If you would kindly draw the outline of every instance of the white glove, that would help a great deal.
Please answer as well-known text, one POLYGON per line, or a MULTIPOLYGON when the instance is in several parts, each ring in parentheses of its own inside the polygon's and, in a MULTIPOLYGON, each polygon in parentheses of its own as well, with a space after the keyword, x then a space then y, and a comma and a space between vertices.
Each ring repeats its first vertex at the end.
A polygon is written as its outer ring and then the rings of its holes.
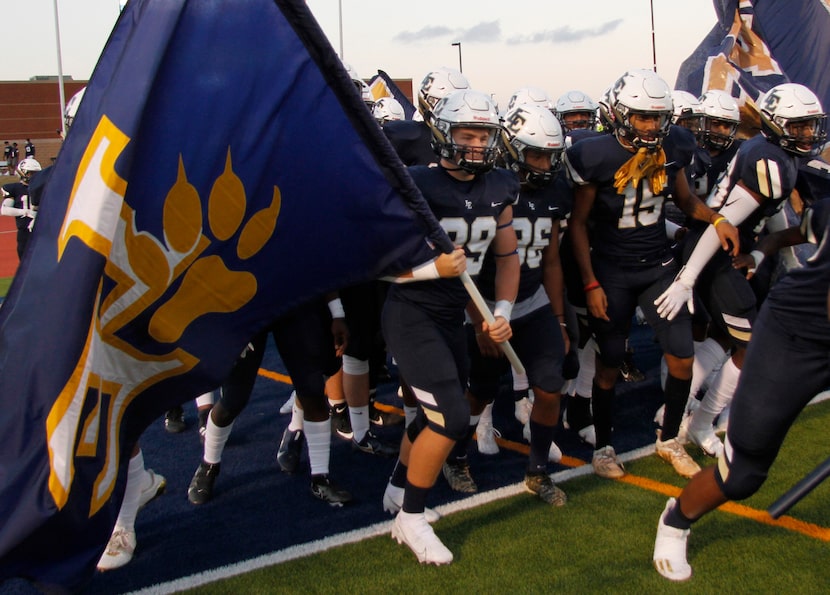
POLYGON ((657 312, 661 317, 672 321, 682 309, 685 304, 692 315, 694 311, 693 288, 694 282, 689 280, 684 277, 685 267, 683 267, 668 289, 661 294, 654 302, 657 307, 657 312))

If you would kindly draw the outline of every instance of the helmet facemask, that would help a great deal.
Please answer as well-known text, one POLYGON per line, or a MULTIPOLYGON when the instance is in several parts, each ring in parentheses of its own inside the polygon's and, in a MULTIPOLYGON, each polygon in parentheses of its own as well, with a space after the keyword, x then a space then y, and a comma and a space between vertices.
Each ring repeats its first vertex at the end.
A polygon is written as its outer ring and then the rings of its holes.
POLYGON ((444 158, 455 163, 463 170, 472 174, 484 173, 493 169, 499 153, 498 146, 498 128, 489 125, 477 126, 467 124, 451 125, 447 137, 449 141, 439 145, 439 154, 444 158), (465 129, 479 131, 487 130, 488 138, 486 144, 481 147, 474 147, 462 142, 456 142, 457 136, 464 135, 465 129))
POLYGON ((700 143, 706 150, 723 151, 728 149, 734 141, 738 128, 738 123, 728 120, 708 116, 704 116, 703 121, 703 125, 699 135, 700 143), (727 133, 720 132, 712 129, 719 124, 719 129, 728 129, 727 133))
POLYGON ((619 102, 613 108, 615 125, 618 137, 625 140, 636 149, 645 148, 650 151, 661 147, 663 139, 668 133, 672 115, 671 111, 644 111, 631 109, 619 102), (631 115, 637 115, 643 117, 657 117, 659 123, 653 132, 636 129, 631 121, 631 115))

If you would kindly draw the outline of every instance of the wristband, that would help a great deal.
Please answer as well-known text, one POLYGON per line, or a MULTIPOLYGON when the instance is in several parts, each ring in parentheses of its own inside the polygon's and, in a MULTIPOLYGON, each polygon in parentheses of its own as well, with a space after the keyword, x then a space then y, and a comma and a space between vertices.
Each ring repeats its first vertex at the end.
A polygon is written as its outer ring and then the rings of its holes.
POLYGON ((567 326, 567 324, 563 322, 560 322, 560 327, 566 328, 567 326))
POLYGON ((727 221, 726 217, 722 216, 718 216, 712 224, 715 227, 717 227, 717 225, 725 221, 727 221))
POLYGON ((434 259, 433 260, 416 267, 411 270, 412 278, 416 280, 425 280, 438 279, 440 276, 434 259))
POLYGON ((345 318, 345 312, 340 298, 336 298, 329 301, 328 306, 330 312, 333 319, 341 318, 345 318))
POLYGON ((506 321, 510 322, 510 316, 512 312, 513 305, 510 301, 506 300, 500 300, 496 302, 494 312, 494 317, 503 317, 506 321))
POLYGON ((765 257, 764 253, 758 250, 754 250, 750 252, 750 256, 754 259, 755 263, 754 267, 749 267, 748 270, 752 271, 756 270, 760 266, 763 261, 765 257))
POLYGON ((592 282, 587 284, 583 287, 583 292, 588 293, 601 287, 601 286, 599 282, 595 280, 595 281, 592 282))

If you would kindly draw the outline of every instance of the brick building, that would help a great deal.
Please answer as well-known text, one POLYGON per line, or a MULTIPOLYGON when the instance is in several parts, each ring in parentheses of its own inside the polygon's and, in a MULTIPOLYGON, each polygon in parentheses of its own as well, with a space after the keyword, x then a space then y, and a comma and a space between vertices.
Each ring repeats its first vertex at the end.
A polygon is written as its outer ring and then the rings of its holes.
MULTIPOLYGON (((16 81, 0 81, 0 141, 18 142, 21 160, 23 156, 23 149, 27 138, 32 140, 37 150, 36 157, 44 166, 49 165, 56 155, 61 143, 60 135, 62 111, 57 77, 49 77, 44 80, 16 81)), ((86 81, 65 80, 64 78, 65 101, 86 85, 86 81)))

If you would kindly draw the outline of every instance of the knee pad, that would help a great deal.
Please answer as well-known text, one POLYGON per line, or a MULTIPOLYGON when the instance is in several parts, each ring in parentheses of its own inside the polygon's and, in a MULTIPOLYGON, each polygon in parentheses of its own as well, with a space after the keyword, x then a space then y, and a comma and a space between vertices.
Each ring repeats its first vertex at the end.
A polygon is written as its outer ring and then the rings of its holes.
POLYGON ((370 369, 369 361, 358 359, 349 355, 344 354, 342 360, 343 372, 352 375, 364 375, 369 373, 370 369))
POLYGON ((768 471, 774 457, 750 456, 733 447, 727 438, 725 442, 724 453, 719 457, 715 474, 716 480, 724 494, 731 500, 743 500, 755 494, 764 483, 768 475, 768 471))

